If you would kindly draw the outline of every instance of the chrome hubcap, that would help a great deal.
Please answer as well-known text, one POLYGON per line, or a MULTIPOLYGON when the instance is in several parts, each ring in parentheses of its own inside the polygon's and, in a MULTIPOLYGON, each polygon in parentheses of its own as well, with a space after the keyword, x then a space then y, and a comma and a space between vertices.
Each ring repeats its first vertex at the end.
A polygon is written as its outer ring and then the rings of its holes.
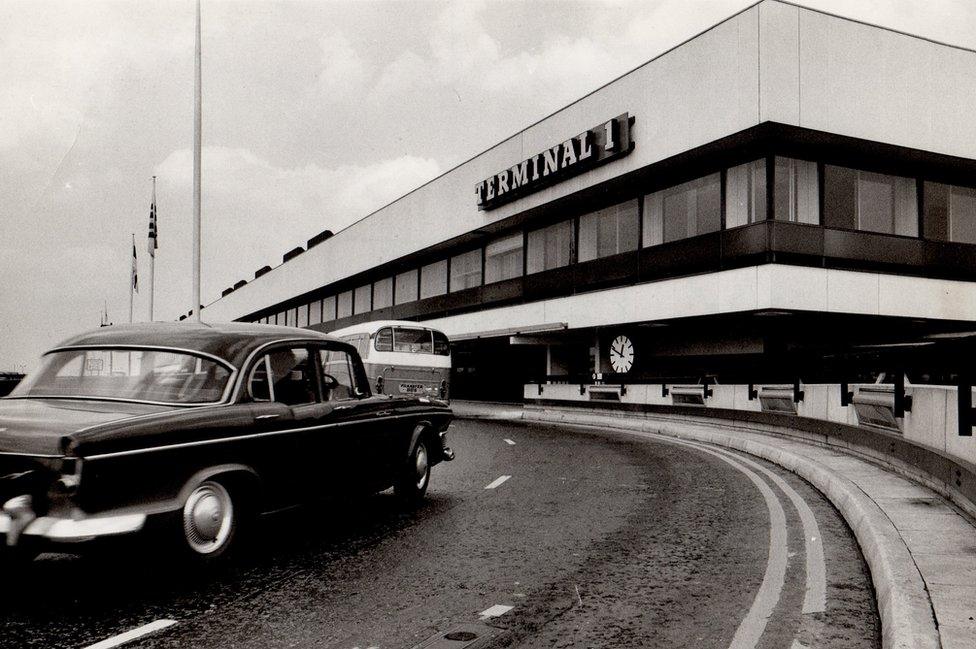
POLYGON ((191 549, 200 554, 210 554, 222 548, 228 540, 231 530, 233 515, 233 507, 230 496, 225 487, 217 482, 208 481, 201 484, 190 495, 183 509, 183 525, 186 539, 191 549))
POLYGON ((428 477, 428 458, 426 449, 423 443, 419 443, 415 455, 415 463, 417 480, 416 484, 418 489, 423 489, 426 484, 428 477))

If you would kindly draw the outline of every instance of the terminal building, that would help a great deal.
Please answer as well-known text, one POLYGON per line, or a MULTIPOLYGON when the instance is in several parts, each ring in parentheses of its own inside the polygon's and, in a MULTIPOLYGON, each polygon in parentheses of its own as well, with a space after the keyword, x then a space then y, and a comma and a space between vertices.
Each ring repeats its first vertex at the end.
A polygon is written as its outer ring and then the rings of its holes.
MULTIPOLYGON (((453 342, 452 396, 496 400, 551 398, 679 403, 713 397, 707 385, 739 387, 727 399, 753 400, 759 385, 813 386, 876 381, 879 371, 909 370, 909 383, 960 381, 959 357, 905 368, 898 350, 966 335, 976 324, 976 52, 781 2, 763 0, 492 147, 340 232, 325 232, 231 288, 202 311, 203 319, 276 323, 329 331, 375 318, 419 320, 445 331, 453 342)), ((847 387, 820 393, 807 387, 804 408, 835 409, 846 405, 847 387)))

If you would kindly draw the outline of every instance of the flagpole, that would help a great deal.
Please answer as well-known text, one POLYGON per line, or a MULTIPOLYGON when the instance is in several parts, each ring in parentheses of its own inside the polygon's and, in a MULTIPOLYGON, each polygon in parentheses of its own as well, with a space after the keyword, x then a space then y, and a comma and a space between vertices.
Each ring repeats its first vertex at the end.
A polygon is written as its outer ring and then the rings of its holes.
POLYGON ((133 251, 132 268, 130 272, 130 279, 129 284, 130 288, 129 311, 129 323, 131 324, 133 321, 134 290, 135 286, 134 278, 137 272, 136 262, 135 247, 134 233, 132 233, 132 241, 133 251))
MULTIPOLYGON (((149 242, 149 253, 150 257, 149 276, 150 291, 149 298, 149 322, 153 322, 154 304, 154 268, 155 256, 156 230, 151 233, 151 238, 149 242)), ((156 176, 153 176, 152 209, 153 224, 155 225, 156 213, 155 215, 156 205, 156 176)))
POLYGON ((201 271, 201 162, 202 120, 202 85, 201 62, 201 8, 200 0, 196 0, 196 7, 195 82, 194 144, 193 215, 193 298, 192 309, 195 321, 201 322, 201 302, 200 293, 201 271))

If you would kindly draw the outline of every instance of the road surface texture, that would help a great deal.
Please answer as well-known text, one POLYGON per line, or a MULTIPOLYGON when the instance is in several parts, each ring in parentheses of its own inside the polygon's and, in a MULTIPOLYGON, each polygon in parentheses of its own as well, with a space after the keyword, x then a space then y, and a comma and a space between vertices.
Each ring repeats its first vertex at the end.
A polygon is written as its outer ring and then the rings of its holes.
POLYGON ((779 468, 746 455, 691 444, 562 426, 464 420, 453 423, 450 438, 459 459, 435 467, 426 502, 414 511, 404 510, 390 492, 367 498, 289 510, 261 520, 250 549, 216 569, 196 571, 125 544, 89 556, 42 555, 22 577, 0 576, 0 644, 4 647, 110 647, 147 625, 156 632, 129 640, 124 647, 310 647, 326 649, 540 647, 879 648, 880 628, 868 572, 850 531, 833 507, 803 480, 779 468))

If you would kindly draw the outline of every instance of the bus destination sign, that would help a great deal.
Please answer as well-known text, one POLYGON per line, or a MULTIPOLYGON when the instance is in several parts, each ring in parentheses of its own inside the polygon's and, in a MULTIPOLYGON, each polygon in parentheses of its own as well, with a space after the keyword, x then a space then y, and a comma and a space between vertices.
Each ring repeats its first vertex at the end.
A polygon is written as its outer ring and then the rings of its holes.
POLYGON ((479 210, 489 210, 528 194, 581 173, 596 166, 630 153, 635 146, 630 134, 635 118, 625 113, 532 156, 478 183, 475 190, 479 210))

